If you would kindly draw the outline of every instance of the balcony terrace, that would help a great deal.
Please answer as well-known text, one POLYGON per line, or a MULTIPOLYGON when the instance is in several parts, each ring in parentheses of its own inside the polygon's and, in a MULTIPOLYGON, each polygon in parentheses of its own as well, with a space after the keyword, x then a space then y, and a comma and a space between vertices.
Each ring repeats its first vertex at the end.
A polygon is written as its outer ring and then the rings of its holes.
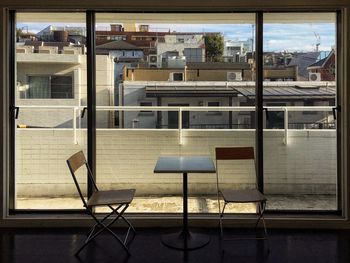
MULTIPOLYGON (((255 129, 182 129, 180 120, 178 129, 97 129, 97 182, 101 189, 137 188, 137 196, 129 212, 175 213, 182 211, 182 177, 178 174, 154 174, 153 170, 158 157, 166 155, 209 155, 215 160, 214 150, 216 146, 255 146, 255 129)), ((276 210, 337 210, 336 129, 312 129, 289 129, 288 117, 284 129, 264 129, 264 188, 269 200, 267 209, 276 210)), ((87 130, 78 126, 80 121, 74 121, 71 128, 18 128, 16 132, 16 209, 77 209, 82 208, 65 161, 71 154, 87 147, 87 130)), ((215 174, 189 175, 189 211, 195 213, 217 213, 215 174)), ((221 178, 222 187, 242 188, 254 186, 254 179, 251 175, 252 167, 242 163, 235 163, 234 166, 225 166, 221 178)), ((277 110, 287 112, 291 110, 316 110, 330 112, 332 107, 270 107, 269 110, 277 110)), ((253 212, 255 207, 251 204, 231 207, 234 212, 253 212)), ((219 110, 254 111, 254 107, 228 107, 219 110)), ((140 111, 141 107, 114 107, 113 110, 136 110, 140 111)), ((186 110, 209 110, 204 107, 200 109, 185 107, 177 107, 178 112, 186 110)), ((79 177, 86 189, 86 174, 82 171, 79 177)), ((78 120, 80 108, 75 106, 73 120, 78 120)), ((151 110, 170 110, 165 107, 147 108, 151 110)), ((99 110, 110 111, 110 107, 98 107, 99 110)))

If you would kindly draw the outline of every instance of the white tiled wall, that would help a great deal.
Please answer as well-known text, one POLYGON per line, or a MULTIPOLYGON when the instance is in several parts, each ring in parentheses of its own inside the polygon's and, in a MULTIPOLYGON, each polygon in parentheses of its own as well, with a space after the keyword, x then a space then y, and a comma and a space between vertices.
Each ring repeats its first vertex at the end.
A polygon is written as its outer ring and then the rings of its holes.
MULTIPOLYGON (((182 176, 178 174, 154 174, 153 170, 158 157, 168 155, 210 155, 214 158, 214 150, 216 146, 255 146, 255 132, 251 130, 218 131, 210 130, 183 131, 183 145, 178 144, 178 130, 126 130, 102 129, 97 131, 97 181, 101 189, 127 188, 132 187, 137 188, 137 195, 163 195, 180 194, 182 190, 182 176)), ((289 145, 283 145, 283 131, 270 130, 264 132, 265 170, 265 192, 271 194, 293 194, 297 193, 312 194, 335 194, 336 188, 336 142, 335 131, 318 130, 311 130, 289 131, 289 145)), ((69 129, 18 129, 16 136, 16 186, 17 196, 49 196, 76 195, 75 187, 66 164, 66 159, 72 154, 82 149, 86 152, 86 130, 78 131, 78 145, 73 144, 73 131, 69 129)), ((248 187, 254 185, 253 164, 240 161, 236 162, 230 165, 220 163, 221 181, 224 187, 248 187)), ((189 174, 189 190, 191 194, 215 194, 215 174, 189 174)), ((86 184, 83 170, 79 176, 80 180, 86 184)))

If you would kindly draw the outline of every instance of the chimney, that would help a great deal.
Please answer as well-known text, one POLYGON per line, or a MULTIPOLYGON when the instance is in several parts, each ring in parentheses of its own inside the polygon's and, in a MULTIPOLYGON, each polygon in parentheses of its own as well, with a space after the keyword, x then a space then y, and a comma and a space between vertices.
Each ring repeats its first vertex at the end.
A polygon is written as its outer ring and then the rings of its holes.
POLYGON ((114 32, 122 32, 123 30, 122 29, 122 25, 118 24, 111 24, 110 27, 111 27, 111 31, 114 32))
POLYGON ((53 31, 53 37, 54 41, 63 42, 68 42, 68 32, 66 31, 61 30, 59 31, 53 31))

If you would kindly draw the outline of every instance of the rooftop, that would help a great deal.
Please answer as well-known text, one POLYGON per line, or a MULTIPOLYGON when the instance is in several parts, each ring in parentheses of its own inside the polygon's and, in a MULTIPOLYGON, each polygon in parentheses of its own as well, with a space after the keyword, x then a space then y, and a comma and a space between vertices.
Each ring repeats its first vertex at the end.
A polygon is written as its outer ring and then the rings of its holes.
POLYGON ((307 69, 316 68, 323 67, 327 61, 331 58, 332 55, 334 55, 334 51, 332 51, 328 56, 310 65, 309 65, 307 69))
POLYGON ((221 62, 187 62, 186 64, 188 69, 232 69, 242 70, 243 69, 251 69, 250 64, 246 63, 239 63, 221 62))
MULTIPOLYGON (((314 87, 308 88, 296 86, 292 87, 264 87, 263 91, 263 95, 265 98, 270 97, 281 99, 286 99, 297 98, 304 99, 308 98, 327 99, 334 99, 336 94, 336 88, 332 87, 333 88, 327 87, 314 87)), ((255 88, 249 88, 245 87, 243 88, 237 87, 234 89, 244 96, 250 98, 255 98, 256 95, 255 88)))
POLYGON ((114 41, 99 45, 95 48, 100 49, 117 50, 142 50, 142 49, 125 41, 121 40, 117 41, 114 41))
POLYGON ((298 66, 298 74, 303 77, 308 78, 308 74, 307 67, 309 66, 316 61, 320 53, 321 52, 309 52, 307 53, 299 53, 295 54, 288 65, 289 66, 298 66))

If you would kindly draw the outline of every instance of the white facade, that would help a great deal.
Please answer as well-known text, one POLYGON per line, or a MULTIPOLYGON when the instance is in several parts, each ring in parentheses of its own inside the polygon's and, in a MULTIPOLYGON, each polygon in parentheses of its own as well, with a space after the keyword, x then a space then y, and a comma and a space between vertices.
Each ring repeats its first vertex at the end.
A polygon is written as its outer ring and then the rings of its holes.
POLYGON ((205 62, 205 47, 204 36, 200 34, 183 35, 177 34, 173 34, 164 36, 165 42, 157 42, 157 67, 160 68, 162 67, 164 63, 167 63, 169 57, 179 56, 180 57, 187 55, 186 60, 188 62, 205 62), (190 57, 192 53, 194 57, 190 57))
MULTIPOLYGON (((65 128, 72 127, 73 107, 79 107, 87 105, 86 55, 80 54, 71 54, 17 53, 16 57, 17 65, 17 79, 16 106, 20 107, 17 125, 50 128, 65 128), (72 76, 72 96, 69 98, 29 98, 25 96, 30 86, 30 76, 46 76, 50 77, 55 76, 72 76), (42 106, 58 107, 55 109, 35 109, 36 106, 42 106), (72 108, 59 109, 60 106, 72 108)), ((96 83, 97 105, 114 105, 114 62, 108 55, 96 55, 96 83)), ((110 127, 112 122, 112 116, 108 113, 98 113, 97 123, 98 127, 110 127)), ((79 120, 78 124, 85 126, 86 118, 79 120)))
POLYGON ((225 62, 248 62, 246 61, 242 61, 247 52, 251 52, 253 43, 251 39, 249 39, 244 41, 242 40, 226 40, 224 43, 224 51, 223 55, 225 62))

